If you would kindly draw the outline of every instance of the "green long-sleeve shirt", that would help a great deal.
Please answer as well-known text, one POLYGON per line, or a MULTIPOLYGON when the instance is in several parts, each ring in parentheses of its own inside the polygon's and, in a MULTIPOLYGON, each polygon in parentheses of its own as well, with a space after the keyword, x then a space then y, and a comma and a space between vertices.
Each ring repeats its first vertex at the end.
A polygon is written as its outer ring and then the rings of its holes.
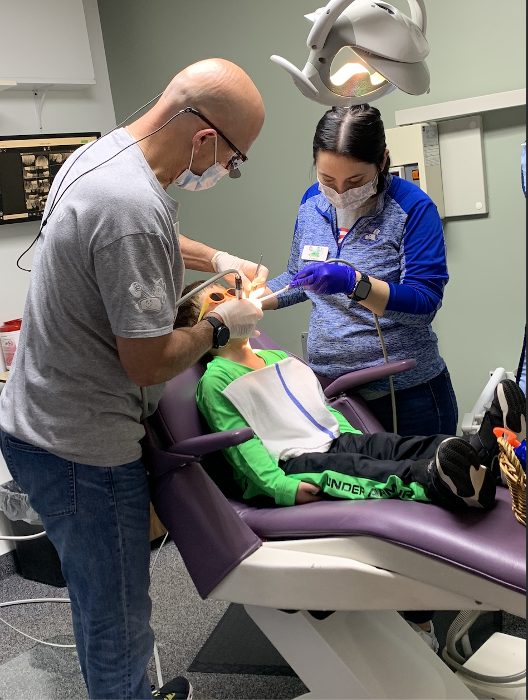
MULTIPOLYGON (((294 505, 300 479, 285 474, 276 460, 272 459, 259 438, 255 436, 249 441, 238 446, 224 450, 224 455, 233 468, 235 479, 244 491, 244 498, 249 499, 259 495, 266 495, 272 497, 278 505, 287 506, 294 505)), ((213 432, 230 431, 250 426, 230 401, 221 392, 233 381, 255 370, 221 357, 215 357, 209 365, 197 388, 197 401, 199 409, 213 432)), ((287 358, 287 353, 273 350, 263 350, 257 352, 269 366, 287 358)), ((327 407, 338 422, 341 433, 358 433, 337 410, 327 407)))

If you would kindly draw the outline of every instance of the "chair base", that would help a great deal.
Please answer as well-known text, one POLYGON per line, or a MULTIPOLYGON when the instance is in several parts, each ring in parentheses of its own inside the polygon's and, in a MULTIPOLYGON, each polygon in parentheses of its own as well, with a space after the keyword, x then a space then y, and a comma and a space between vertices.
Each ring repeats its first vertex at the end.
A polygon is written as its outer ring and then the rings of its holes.
POLYGON ((368 700, 372 699, 409 700, 467 700, 476 698, 465 685, 419 637, 396 611, 338 612, 320 622, 305 612, 290 614, 271 609, 252 606, 245 606, 249 615, 287 661, 311 692, 303 698, 315 700, 368 700))
MULTIPOLYGON (((501 633, 496 633, 464 664, 465 668, 484 675, 502 677, 514 675, 522 672, 526 667, 526 640, 501 633)), ((498 685, 472 679, 460 673, 456 673, 469 688, 480 698, 491 698, 495 700, 526 700, 526 679, 511 683, 498 685)))

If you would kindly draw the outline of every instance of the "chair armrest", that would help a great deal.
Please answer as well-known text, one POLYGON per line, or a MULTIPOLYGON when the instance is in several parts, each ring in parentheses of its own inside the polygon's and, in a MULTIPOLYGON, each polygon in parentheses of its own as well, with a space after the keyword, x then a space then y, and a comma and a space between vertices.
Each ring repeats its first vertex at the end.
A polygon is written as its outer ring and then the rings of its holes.
POLYGON ((169 453, 189 456, 198 459, 200 456, 239 445, 253 438, 255 433, 249 428, 244 428, 236 430, 214 433, 197 437, 182 441, 171 446, 168 451, 169 453))
POLYGON ((353 389, 393 375, 399 374, 416 368, 417 364, 416 359, 409 359, 381 365, 347 374, 339 378, 327 387, 324 391, 326 398, 330 399, 345 393, 353 389))

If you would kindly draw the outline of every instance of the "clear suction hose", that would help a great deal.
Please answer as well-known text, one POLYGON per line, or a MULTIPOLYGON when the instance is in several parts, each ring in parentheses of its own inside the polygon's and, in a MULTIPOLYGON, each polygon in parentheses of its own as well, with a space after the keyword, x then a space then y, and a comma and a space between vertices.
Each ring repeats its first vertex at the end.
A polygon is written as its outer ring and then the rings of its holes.
POLYGON ((456 669, 465 675, 480 682, 498 685, 505 685, 524 680, 527 674, 526 670, 515 675, 500 677, 489 676, 472 671, 463 665, 468 659, 463 657, 458 651, 456 647, 457 642, 467 637, 469 631, 481 615, 481 611, 469 611, 462 611, 453 622, 448 632, 446 644, 442 654, 444 660, 452 667, 456 669))
MULTIPOLYGON (((396 435, 398 433, 397 412, 393 376, 388 376, 391 394, 392 411, 393 421, 393 431, 396 435)), ((389 364, 389 359, 386 346, 381 329, 378 315, 372 312, 380 341, 384 358, 386 364, 389 364)), ((348 266, 357 271, 357 270, 353 264, 345 260, 336 258, 334 259, 330 259, 325 262, 330 263, 340 263, 348 266)))
MULTIPOLYGON (((242 277, 236 269, 230 269, 215 275, 183 297, 176 303, 175 310, 178 308, 191 298, 215 282, 230 274, 235 275, 235 284, 237 292, 237 297, 241 299, 242 283, 242 277)), ((148 415, 148 396, 147 387, 141 387, 142 402, 143 408, 141 419, 141 421, 145 420, 148 415)))

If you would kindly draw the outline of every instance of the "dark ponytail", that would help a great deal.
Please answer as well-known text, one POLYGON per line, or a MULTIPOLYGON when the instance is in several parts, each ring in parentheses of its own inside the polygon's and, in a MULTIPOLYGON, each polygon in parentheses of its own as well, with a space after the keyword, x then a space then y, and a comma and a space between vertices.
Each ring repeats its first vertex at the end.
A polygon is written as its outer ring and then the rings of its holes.
POLYGON ((347 156, 362 162, 377 165, 380 170, 378 193, 383 191, 390 166, 390 158, 388 158, 385 167, 381 170, 387 146, 384 127, 380 111, 367 104, 345 108, 335 107, 326 113, 320 121, 316 130, 313 147, 314 163, 316 163, 318 154, 322 151, 330 151, 338 155, 347 156))

